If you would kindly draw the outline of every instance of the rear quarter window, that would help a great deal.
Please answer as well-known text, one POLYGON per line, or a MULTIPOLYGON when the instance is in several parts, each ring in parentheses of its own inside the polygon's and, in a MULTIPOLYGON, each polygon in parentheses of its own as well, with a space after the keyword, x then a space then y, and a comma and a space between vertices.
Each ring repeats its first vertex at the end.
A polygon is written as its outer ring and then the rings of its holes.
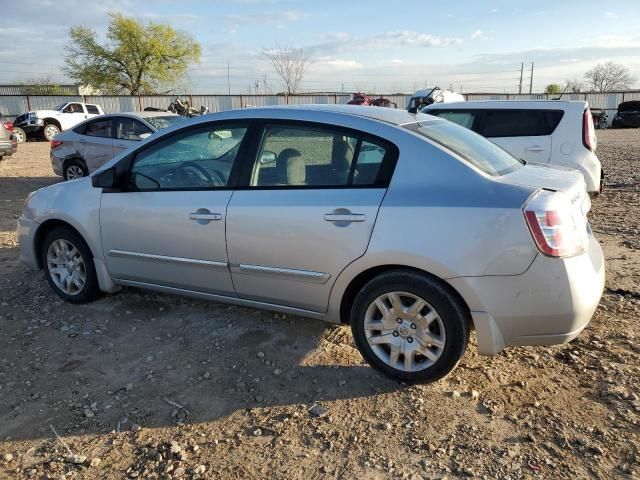
POLYGON ((523 110, 498 109, 494 110, 485 110, 483 117, 482 126, 478 132, 488 138, 511 137, 545 136, 553 133, 563 117, 564 112, 559 110, 523 110))

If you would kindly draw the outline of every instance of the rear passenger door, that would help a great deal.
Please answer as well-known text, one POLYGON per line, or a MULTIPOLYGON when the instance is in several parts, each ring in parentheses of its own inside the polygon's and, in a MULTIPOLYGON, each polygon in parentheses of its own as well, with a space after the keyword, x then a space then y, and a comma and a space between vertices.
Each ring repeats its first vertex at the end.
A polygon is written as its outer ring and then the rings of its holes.
POLYGON ((253 141, 255 146, 249 162, 245 166, 239 186, 233 194, 227 210, 227 248, 234 287, 238 297, 321 312, 326 311, 331 288, 340 271, 366 251, 378 211, 391 176, 397 155, 397 148, 386 141, 358 132, 322 124, 301 122, 268 122, 259 128, 253 141))
POLYGON ((548 163, 551 155, 552 139, 552 134, 562 118, 563 112, 559 110, 511 109, 491 109, 483 111, 477 131, 515 156, 528 162, 543 163, 548 163))
POLYGON ((90 173, 91 173, 112 158, 114 154, 113 145, 113 124, 114 122, 112 118, 104 118, 91 121, 85 124, 81 135, 77 141, 77 150, 84 161, 90 173))

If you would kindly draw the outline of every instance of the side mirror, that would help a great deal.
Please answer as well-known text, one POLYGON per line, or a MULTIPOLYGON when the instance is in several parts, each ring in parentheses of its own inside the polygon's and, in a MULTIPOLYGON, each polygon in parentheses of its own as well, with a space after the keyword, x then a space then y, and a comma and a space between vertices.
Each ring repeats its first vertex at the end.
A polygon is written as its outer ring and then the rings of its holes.
POLYGON ((263 151, 260 160, 260 164, 264 165, 267 164, 275 162, 277 157, 275 153, 271 151, 263 151))
POLYGON ((114 166, 101 172, 91 177, 92 186, 98 188, 104 188, 111 189, 116 187, 116 170, 114 166))

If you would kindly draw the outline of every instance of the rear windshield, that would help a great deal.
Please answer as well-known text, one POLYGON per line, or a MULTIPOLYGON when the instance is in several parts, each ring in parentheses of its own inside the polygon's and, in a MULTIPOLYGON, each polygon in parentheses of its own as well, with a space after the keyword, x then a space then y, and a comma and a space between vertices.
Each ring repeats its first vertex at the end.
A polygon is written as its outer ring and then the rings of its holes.
POLYGON ((155 116, 145 117, 144 119, 150 124, 158 130, 162 130, 178 123, 184 121, 185 117, 178 115, 172 115, 170 116, 155 116))
POLYGON ((504 175, 522 167, 523 163, 494 143, 468 129, 447 121, 428 121, 401 125, 405 128, 439 144, 449 149, 471 164, 488 174, 494 176, 504 175))

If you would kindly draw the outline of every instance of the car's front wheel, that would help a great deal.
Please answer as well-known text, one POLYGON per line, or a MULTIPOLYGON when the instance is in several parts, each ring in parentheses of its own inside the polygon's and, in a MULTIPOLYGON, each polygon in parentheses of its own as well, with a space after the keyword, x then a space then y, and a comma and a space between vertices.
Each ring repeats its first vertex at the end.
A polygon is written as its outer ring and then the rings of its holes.
POLYGON ((54 290, 60 297, 69 302, 78 304, 88 302, 96 298, 100 293, 92 254, 86 243, 78 233, 71 228, 62 226, 48 232, 43 243, 41 252, 43 265, 47 279, 54 290))
POLYGON ((51 123, 45 125, 43 130, 43 134, 46 140, 48 141, 52 141, 56 135, 60 133, 60 128, 56 125, 51 123))
POLYGON ((355 298, 351 314, 351 327, 355 342, 367 362, 390 377, 409 382, 433 382, 445 376, 455 368, 465 352, 469 336, 470 315, 467 308, 448 288, 432 277, 409 271, 396 271, 379 275, 367 283, 355 298))

